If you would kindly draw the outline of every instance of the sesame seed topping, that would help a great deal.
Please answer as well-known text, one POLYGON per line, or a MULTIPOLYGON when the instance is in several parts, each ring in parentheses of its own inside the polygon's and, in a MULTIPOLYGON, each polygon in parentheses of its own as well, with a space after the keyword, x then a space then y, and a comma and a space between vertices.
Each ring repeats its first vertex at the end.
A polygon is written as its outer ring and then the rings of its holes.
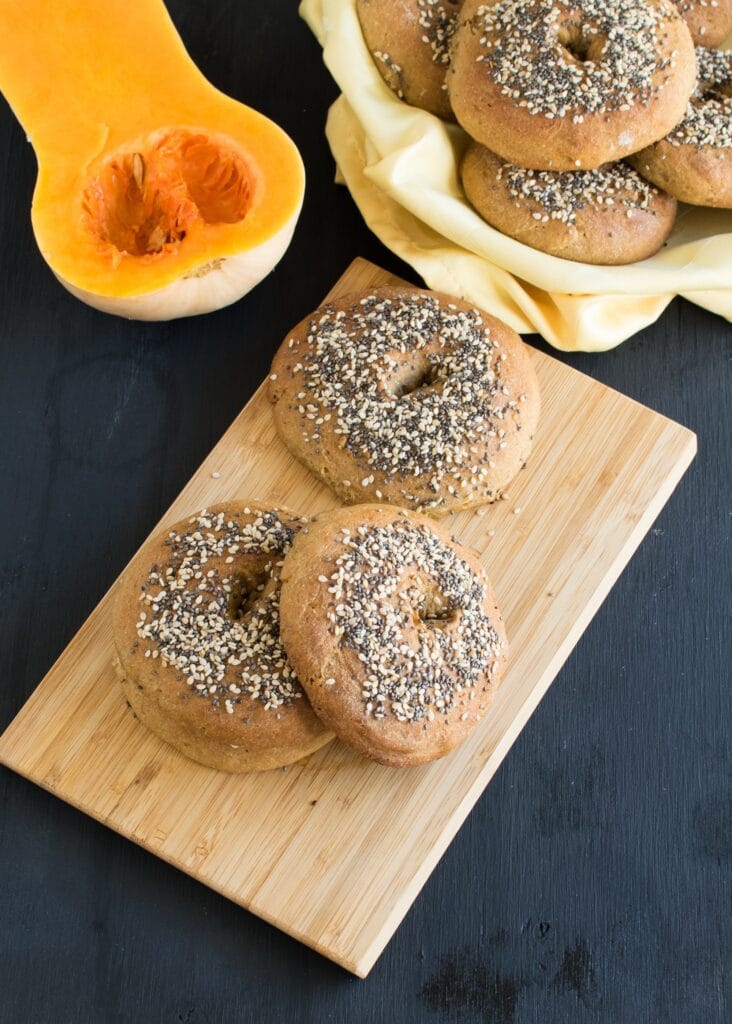
POLYGON ((138 638, 149 645, 143 654, 175 668, 194 693, 233 714, 240 701, 258 699, 267 710, 290 704, 303 694, 279 639, 279 575, 283 556, 288 551, 298 525, 290 518, 286 523, 277 511, 245 510, 230 518, 223 511, 205 510, 190 519, 184 528, 173 528, 163 543, 169 552, 164 563, 151 566, 138 595, 141 607, 136 629, 138 638), (239 565, 229 573, 224 567, 234 564, 236 555, 239 565), (259 569, 252 570, 255 559, 259 569))
POLYGON ((447 0, 447 7, 439 0, 417 0, 419 26, 424 29, 424 33, 420 39, 432 49, 432 63, 446 67, 449 63, 449 48, 451 39, 457 26, 457 14, 459 5, 456 0, 447 0))
POLYGON ((675 147, 686 145, 701 147, 725 148, 732 147, 732 52, 698 47, 696 53, 698 76, 697 87, 691 98, 685 117, 666 137, 668 142, 675 147))
MULTIPOLYGON (((552 220, 571 225, 575 223, 577 212, 587 208, 609 212, 618 204, 629 210, 648 210, 661 192, 625 163, 619 162, 591 170, 558 172, 530 170, 504 163, 496 173, 496 180, 502 182, 516 203, 540 208, 531 212, 534 219, 546 221, 552 220)), ((526 396, 518 396, 522 402, 526 396)))
POLYGON ((401 85, 401 80, 403 72, 402 67, 391 58, 389 54, 382 51, 373 51, 373 57, 377 60, 382 63, 389 73, 387 80, 387 84, 394 90, 400 99, 404 99, 404 94, 401 85))
POLYGON ((445 715, 464 699, 460 693, 489 684, 502 643, 485 610, 487 597, 485 584, 453 548, 427 528, 401 518, 387 524, 366 526, 342 540, 343 546, 330 579, 333 591, 329 607, 340 648, 354 652, 363 671, 362 698, 366 715, 378 719, 392 716, 403 722, 433 721, 435 713, 445 715))
MULTIPOLYGON (((314 314, 292 358, 297 360, 290 373, 291 381, 300 379, 318 414, 328 421, 328 437, 335 447, 352 455, 358 475, 353 477, 356 486, 349 493, 385 494, 386 485, 398 490, 398 503, 435 509, 451 500, 490 501, 495 497, 491 471, 501 448, 508 447, 508 435, 520 430, 523 412, 509 389, 511 364, 497 337, 476 309, 461 309, 426 293, 370 292, 345 310, 326 305, 314 314)), ((290 400, 290 409, 298 413, 307 434, 307 410, 301 401, 290 400)))
POLYGON ((471 26, 483 48, 479 60, 505 95, 532 114, 551 118, 628 109, 635 103, 646 103, 664 86, 662 73, 670 66, 671 58, 658 55, 663 25, 679 15, 665 7, 648 5, 632 0, 555 0, 551 3, 534 0, 500 0, 496 4, 479 6, 471 26))

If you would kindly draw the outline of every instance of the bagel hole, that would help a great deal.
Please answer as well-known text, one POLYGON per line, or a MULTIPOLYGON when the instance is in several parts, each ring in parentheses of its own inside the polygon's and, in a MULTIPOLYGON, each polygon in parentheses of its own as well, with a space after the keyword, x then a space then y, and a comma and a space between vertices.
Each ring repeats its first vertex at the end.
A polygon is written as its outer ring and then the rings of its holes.
POLYGON ((712 102, 719 104, 723 104, 726 98, 732 97, 732 85, 726 87, 722 86, 717 83, 701 82, 699 86, 699 93, 702 100, 707 103, 712 102))
POLYGON ((591 59, 591 41, 584 37, 581 26, 573 24, 566 24, 561 26, 558 32, 557 41, 574 60, 579 63, 583 63, 591 59))
POLYGON ((447 597, 438 589, 432 589, 428 592, 420 591, 412 597, 414 608, 421 623, 431 629, 445 629, 449 624, 457 619, 457 611, 452 605, 447 597))
POLYGON ((399 399, 434 386, 439 378, 439 369, 438 364, 428 361, 412 366, 402 366, 390 383, 389 388, 390 392, 395 398, 399 399))
POLYGON ((231 618, 235 620, 241 620, 252 611, 261 598, 271 577, 269 572, 266 568, 251 574, 239 574, 230 580, 231 589, 228 600, 228 611, 231 618))

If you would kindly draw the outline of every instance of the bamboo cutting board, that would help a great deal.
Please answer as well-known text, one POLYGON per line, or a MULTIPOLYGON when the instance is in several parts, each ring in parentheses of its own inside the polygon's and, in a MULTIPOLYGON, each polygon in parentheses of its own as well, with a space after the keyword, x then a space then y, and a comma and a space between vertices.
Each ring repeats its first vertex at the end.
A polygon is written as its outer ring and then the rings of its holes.
MULTIPOLYGON (((128 711, 111 666, 110 590, 0 739, 0 761, 357 974, 367 974, 451 840, 693 458, 697 443, 693 433, 539 352, 532 351, 543 393, 543 412, 534 453, 505 500, 481 513, 465 513, 449 518, 454 534, 480 552, 495 589, 511 641, 512 661, 489 715, 450 757, 427 767, 395 770, 372 764, 336 742, 289 769, 249 776, 229 776, 191 763, 149 733, 128 711)), ((155 529, 207 505, 233 497, 256 499, 312 513, 337 504, 333 496, 292 459, 276 437, 264 391, 259 389, 155 529)), ((376 267, 358 259, 335 285, 332 295, 396 280, 376 267)))

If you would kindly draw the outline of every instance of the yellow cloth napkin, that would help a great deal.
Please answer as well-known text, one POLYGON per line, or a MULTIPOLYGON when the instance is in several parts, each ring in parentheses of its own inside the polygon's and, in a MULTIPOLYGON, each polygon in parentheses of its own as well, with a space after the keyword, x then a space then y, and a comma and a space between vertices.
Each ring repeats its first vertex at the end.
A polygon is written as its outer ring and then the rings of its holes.
POLYGON ((381 79, 363 39, 353 0, 302 0, 300 12, 323 46, 325 62, 343 93, 329 111, 326 133, 343 182, 347 185, 367 224, 390 249, 415 268, 430 288, 458 295, 492 312, 521 332, 538 331, 558 349, 596 351, 612 348, 655 320, 676 294, 728 318, 732 318, 732 212, 680 205, 677 222, 667 246, 650 260, 622 267, 600 267, 568 261, 533 250, 490 227, 474 212, 462 193, 456 168, 468 138, 461 129, 399 101, 381 79))

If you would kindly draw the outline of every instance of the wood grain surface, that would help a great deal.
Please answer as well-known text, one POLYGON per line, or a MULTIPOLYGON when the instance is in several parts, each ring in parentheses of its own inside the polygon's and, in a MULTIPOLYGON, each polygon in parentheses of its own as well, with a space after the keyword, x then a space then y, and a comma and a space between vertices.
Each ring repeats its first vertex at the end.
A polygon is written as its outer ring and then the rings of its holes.
MULTIPOLYGON (((398 771, 372 764, 337 742, 285 771, 234 777, 195 765, 153 736, 126 710, 111 662, 110 591, 0 740, 0 761, 361 976, 365 977, 436 863, 696 453, 693 433, 538 352, 533 353, 544 404, 531 462, 510 487, 507 501, 449 518, 455 536, 478 551, 493 583, 511 641, 512 659, 492 709, 468 740, 447 758, 424 768, 398 771)), ((214 503, 238 496, 311 514, 336 504, 333 495, 292 458, 276 433, 262 385, 155 529, 214 503)), ((330 297, 398 281, 362 259, 353 263, 330 293, 330 297)))
MULTIPOLYGON (((658 322, 616 350, 599 356, 554 354, 536 337, 531 344, 692 429, 700 438, 697 457, 444 855, 367 979, 362 981, 19 775, 0 768, 0 1021, 4 1024, 129 1024, 132 1020, 181 1024, 309 1024, 392 1021, 396 1024, 726 1024, 732 1014, 729 893, 732 856, 730 630, 732 455, 728 412, 732 407, 731 328, 721 319, 676 299, 658 322)), ((349 261, 360 254, 418 282, 366 229, 346 190, 337 185, 322 126, 335 90, 318 48, 289 0, 169 0, 168 6, 192 55, 216 85, 277 119, 297 141, 309 172, 305 206, 292 247, 275 272, 239 304, 211 316, 168 324, 129 324, 76 303, 54 280, 33 242, 28 215, 36 169, 30 145, 0 99, 0 473, 4 499, 0 505, 0 732, 9 724, 119 572, 254 392, 286 330, 318 302, 349 261)))

